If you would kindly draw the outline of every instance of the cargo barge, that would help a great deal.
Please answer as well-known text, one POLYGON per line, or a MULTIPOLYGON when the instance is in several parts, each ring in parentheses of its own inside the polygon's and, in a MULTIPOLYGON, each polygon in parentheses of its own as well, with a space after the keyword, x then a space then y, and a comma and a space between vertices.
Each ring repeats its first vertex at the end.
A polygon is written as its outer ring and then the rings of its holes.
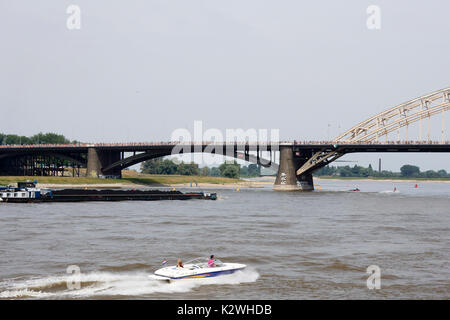
POLYGON ((29 182, 19 182, 17 187, 0 187, 0 202, 11 203, 53 202, 69 202, 92 201, 125 201, 136 200, 141 201, 164 200, 186 200, 193 199, 214 200, 218 199, 216 193, 193 192, 185 193, 178 191, 148 190, 138 190, 134 189, 128 190, 94 189, 90 190, 86 189, 43 189, 37 188, 35 183, 29 182))

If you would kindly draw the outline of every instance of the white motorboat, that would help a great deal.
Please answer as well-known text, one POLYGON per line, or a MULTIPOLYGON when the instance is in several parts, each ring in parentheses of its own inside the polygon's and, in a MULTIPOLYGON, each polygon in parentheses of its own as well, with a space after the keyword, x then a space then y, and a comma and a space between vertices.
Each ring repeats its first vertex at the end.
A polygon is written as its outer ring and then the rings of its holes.
POLYGON ((208 266, 208 258, 203 257, 199 257, 185 263, 183 267, 173 266, 164 267, 155 271, 154 274, 149 276, 151 279, 158 280, 172 281, 173 280, 189 279, 206 278, 220 276, 233 273, 239 270, 246 268, 246 264, 232 263, 224 263, 217 259, 214 260, 214 266, 208 266))

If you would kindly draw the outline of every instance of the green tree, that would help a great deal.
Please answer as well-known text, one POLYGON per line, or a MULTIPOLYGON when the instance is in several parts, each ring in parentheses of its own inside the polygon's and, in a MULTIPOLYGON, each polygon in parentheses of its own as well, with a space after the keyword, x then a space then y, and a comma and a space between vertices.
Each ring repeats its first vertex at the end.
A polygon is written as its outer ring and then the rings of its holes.
POLYGON ((177 173, 177 166, 173 161, 168 159, 156 158, 157 159, 153 159, 145 161, 141 164, 141 171, 142 173, 153 174, 168 174, 168 175, 177 173))
POLYGON ((440 170, 437 172, 440 177, 447 177, 448 174, 447 174, 446 170, 440 169, 442 170, 440 170))
POLYGON ((343 166, 339 167, 333 166, 326 166, 321 168, 312 173, 316 176, 333 176, 338 175, 344 177, 367 177, 371 176, 376 177, 417 177, 430 178, 449 177, 449 174, 444 169, 437 171, 429 170, 425 172, 420 172, 420 168, 416 166, 410 165, 405 165, 401 168, 400 172, 395 172, 384 170, 382 172, 374 171, 370 163, 367 168, 360 166, 356 165, 352 167, 348 166, 343 166))
POLYGON ((407 165, 403 165, 400 169, 401 175, 405 177, 414 177, 419 175, 420 173, 420 168, 416 166, 405 164, 407 165))
POLYGON ((319 169, 314 172, 314 175, 319 176, 331 176, 336 175, 338 174, 337 169, 337 168, 338 167, 332 166, 327 165, 319 169))
POLYGON ((221 175, 220 171, 218 167, 212 167, 210 171, 210 174, 208 175, 215 177, 219 177, 221 175))
POLYGON ((245 177, 257 177, 261 175, 261 168, 259 165, 255 164, 251 164, 249 165, 240 167, 240 176, 245 177))
POLYGON ((54 133, 43 133, 41 132, 37 134, 30 137, 31 142, 34 144, 66 144, 71 142, 62 135, 54 133))
POLYGON ((428 170, 422 174, 427 178, 436 178, 440 177, 440 176, 437 171, 436 173, 434 170, 428 170))
POLYGON ((247 166, 242 166, 240 169, 240 176, 244 177, 248 177, 249 175, 249 171, 247 166))
POLYGON ((352 171, 350 167, 349 166, 345 166, 340 168, 339 173, 341 177, 351 177, 352 175, 352 171))
POLYGON ((54 133, 45 133, 40 132, 40 133, 34 135, 30 137, 23 136, 19 136, 14 134, 4 134, 0 133, 0 144, 4 145, 19 144, 25 145, 36 144, 63 144, 76 143, 76 141, 71 141, 63 135, 54 133))
POLYGON ((250 164, 248 167, 248 176, 252 177, 256 177, 261 175, 261 167, 259 165, 255 164, 250 164))
POLYGON ((238 163, 237 165, 237 162, 231 163, 233 164, 224 163, 219 166, 220 175, 224 177, 233 178, 239 178, 240 171, 240 167, 238 163))
POLYGON ((162 161, 162 159, 160 158, 155 158, 157 159, 152 159, 145 161, 141 163, 141 171, 142 173, 151 174, 157 174, 158 170, 159 167, 162 161))
POLYGON ((198 166, 199 165, 192 162, 188 164, 188 163, 181 162, 177 167, 177 174, 184 175, 199 175, 200 173, 200 171, 198 166))
POLYGON ((168 159, 164 159, 160 164, 158 169, 156 173, 159 174, 167 174, 165 175, 177 174, 178 168, 178 167, 173 161, 168 159))
POLYGON ((200 175, 204 176, 208 176, 210 175, 210 171, 209 167, 206 166, 200 169, 200 175))

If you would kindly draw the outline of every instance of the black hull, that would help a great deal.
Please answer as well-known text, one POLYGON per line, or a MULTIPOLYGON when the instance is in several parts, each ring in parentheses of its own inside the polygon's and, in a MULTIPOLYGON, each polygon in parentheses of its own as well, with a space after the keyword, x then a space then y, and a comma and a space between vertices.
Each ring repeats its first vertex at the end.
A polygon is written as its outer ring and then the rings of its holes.
POLYGON ((39 198, 4 198, 2 202, 15 203, 55 202, 71 202, 94 201, 148 201, 171 200, 188 200, 192 199, 211 200, 215 200, 215 194, 209 195, 201 193, 182 193, 178 191, 166 191, 152 190, 148 191, 134 190, 88 190, 66 189, 64 190, 55 190, 50 194, 43 195, 39 198))

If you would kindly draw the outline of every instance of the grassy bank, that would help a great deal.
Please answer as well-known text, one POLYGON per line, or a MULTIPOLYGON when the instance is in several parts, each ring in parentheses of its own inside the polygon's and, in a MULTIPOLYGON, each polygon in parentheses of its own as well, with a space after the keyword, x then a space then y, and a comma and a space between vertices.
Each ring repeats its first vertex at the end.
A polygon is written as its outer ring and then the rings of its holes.
POLYGON ((0 176, 0 185, 5 185, 14 184, 18 181, 24 181, 28 180, 32 181, 37 180, 39 184, 89 185, 99 184, 103 185, 108 184, 122 184, 129 185, 133 184, 142 185, 168 185, 196 183, 215 184, 231 184, 243 181, 239 179, 233 179, 221 177, 197 176, 169 175, 156 175, 142 174, 135 172, 128 172, 124 170, 122 179, 103 179, 88 177, 59 177, 13 176, 0 176))
POLYGON ((450 178, 432 178, 410 177, 351 177, 329 176, 317 176, 316 178, 320 179, 339 180, 364 180, 391 181, 393 180, 398 181, 450 181, 450 178))
POLYGON ((152 185, 170 185, 191 183, 216 184, 231 184, 243 181, 239 179, 233 179, 221 177, 197 176, 171 175, 148 175, 145 177, 125 177, 122 179, 116 181, 127 181, 131 183, 137 184, 152 185))

